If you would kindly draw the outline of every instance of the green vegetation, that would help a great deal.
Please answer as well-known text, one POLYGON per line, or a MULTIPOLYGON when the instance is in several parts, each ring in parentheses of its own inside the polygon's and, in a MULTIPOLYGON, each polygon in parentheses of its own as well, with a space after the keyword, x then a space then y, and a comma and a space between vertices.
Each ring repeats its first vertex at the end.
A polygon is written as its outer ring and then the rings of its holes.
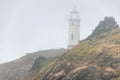
MULTIPOLYGON (((69 80, 70 78, 73 80, 83 79, 84 80, 100 80, 98 79, 107 80, 111 80, 111 78, 116 78, 113 80, 120 80, 120 73, 119 69, 120 63, 120 56, 117 56, 113 54, 116 53, 120 54, 120 29, 118 29, 118 26, 113 17, 105 17, 105 19, 99 23, 95 30, 86 40, 80 41, 80 44, 79 44, 72 49, 66 52, 61 56, 53 58, 44 62, 44 66, 43 67, 39 69, 39 74, 38 72, 37 76, 33 76, 36 78, 29 80, 49 80, 47 79, 56 80, 69 80)), ((39 63, 39 61, 35 63, 39 63)), ((24 80, 28 80, 30 79, 26 79, 24 80)))
POLYGON ((40 57, 36 59, 31 69, 31 71, 43 66, 44 63, 47 59, 44 57, 40 56, 40 57))
POLYGON ((103 21, 100 21, 100 22, 97 27, 96 27, 94 31, 90 37, 93 37, 98 35, 104 32, 109 31, 114 28, 118 28, 119 26, 113 17, 105 17, 103 21))

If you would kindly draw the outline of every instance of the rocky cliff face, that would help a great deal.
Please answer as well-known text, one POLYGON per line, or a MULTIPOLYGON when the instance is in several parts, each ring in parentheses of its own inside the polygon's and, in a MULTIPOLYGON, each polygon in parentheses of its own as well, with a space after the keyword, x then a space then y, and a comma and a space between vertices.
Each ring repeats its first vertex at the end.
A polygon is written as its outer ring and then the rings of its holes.
MULTIPOLYGON (((82 61, 84 62, 78 63, 76 65, 76 63, 66 60, 61 61, 61 60, 56 63, 57 64, 53 66, 50 70, 50 73, 48 70, 48 73, 42 78, 40 79, 43 80, 119 80, 120 78, 120 55, 117 54, 120 54, 120 51, 120 50, 116 50, 119 51, 119 53, 112 52, 113 51, 110 49, 109 49, 96 54, 92 60, 92 58, 88 60, 89 59, 82 61), (112 51, 109 53, 106 52, 108 52, 110 51, 108 50, 112 51)), ((117 47, 119 47, 117 46, 115 47, 113 48, 115 49, 117 47)))
MULTIPOLYGON (((35 60, 37 59, 35 58, 38 58, 44 61, 45 60, 48 58, 54 58, 54 57, 62 55, 65 51, 64 49, 57 49, 59 50, 55 49, 57 50, 47 50, 39 51, 34 53, 30 53, 24 56, 19 59, 6 63, 2 64, 0 64, 0 80, 22 80, 26 75, 27 77, 28 72, 31 70, 32 66, 33 65, 35 60), (42 57, 39 57, 40 56, 42 57)), ((33 68, 34 70, 34 67, 33 68)))
POLYGON ((105 18, 100 25, 96 26, 100 28, 96 29, 91 36, 85 40, 80 42, 81 43, 61 56, 57 58, 52 60, 47 63, 41 68, 36 68, 36 72, 35 70, 31 71, 31 75, 30 73, 24 80, 120 80, 120 29, 118 29, 118 27, 117 23, 114 24, 114 19, 111 17, 107 17, 107 22, 105 18), (112 24, 112 21, 114 25, 117 25, 117 26, 110 25, 112 24), (104 30, 99 32, 100 29, 101 31, 102 29, 104 30), (107 28, 105 26, 109 26, 107 28), (102 25, 104 25, 103 26, 99 26, 102 25), (106 29, 104 29, 105 27, 106 29))

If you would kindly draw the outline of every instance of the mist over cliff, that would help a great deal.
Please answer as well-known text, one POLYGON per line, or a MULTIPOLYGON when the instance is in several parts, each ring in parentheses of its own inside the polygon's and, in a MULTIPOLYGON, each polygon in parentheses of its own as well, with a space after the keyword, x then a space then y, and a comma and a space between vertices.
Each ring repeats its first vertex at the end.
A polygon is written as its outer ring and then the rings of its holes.
POLYGON ((42 68, 41 65, 41 60, 37 59, 37 63, 40 65, 35 68, 37 69, 32 70, 24 80, 120 80, 120 28, 116 21, 114 17, 105 17, 104 20, 99 23, 93 32, 89 37, 82 41, 72 49, 71 50, 67 50, 63 55, 52 59, 53 60, 46 60, 43 63, 42 68))

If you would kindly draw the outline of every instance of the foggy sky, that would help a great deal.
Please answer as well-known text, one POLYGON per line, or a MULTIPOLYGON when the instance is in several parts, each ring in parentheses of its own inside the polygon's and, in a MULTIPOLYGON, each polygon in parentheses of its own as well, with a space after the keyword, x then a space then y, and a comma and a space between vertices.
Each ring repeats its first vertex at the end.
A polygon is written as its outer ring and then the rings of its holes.
POLYGON ((48 49, 65 48, 67 47, 68 39, 68 20, 70 15, 70 11, 75 7, 76 7, 80 14, 81 21, 80 26, 80 40, 84 39, 89 35, 90 35, 95 28, 98 24, 101 19, 102 21, 105 16, 114 16, 118 23, 120 24, 120 0, 0 0, 0 63, 12 60, 24 55, 27 53, 31 53, 40 50, 48 49))

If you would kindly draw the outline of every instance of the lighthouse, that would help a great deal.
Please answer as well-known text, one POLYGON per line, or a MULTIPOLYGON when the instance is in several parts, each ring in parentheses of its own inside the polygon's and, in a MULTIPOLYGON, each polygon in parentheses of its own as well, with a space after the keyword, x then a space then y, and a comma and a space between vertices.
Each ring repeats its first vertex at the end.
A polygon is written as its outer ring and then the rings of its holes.
POLYGON ((80 36, 80 22, 79 13, 76 9, 75 7, 70 13, 69 23, 69 27, 68 40, 68 49, 71 49, 78 44, 79 44, 80 36))

